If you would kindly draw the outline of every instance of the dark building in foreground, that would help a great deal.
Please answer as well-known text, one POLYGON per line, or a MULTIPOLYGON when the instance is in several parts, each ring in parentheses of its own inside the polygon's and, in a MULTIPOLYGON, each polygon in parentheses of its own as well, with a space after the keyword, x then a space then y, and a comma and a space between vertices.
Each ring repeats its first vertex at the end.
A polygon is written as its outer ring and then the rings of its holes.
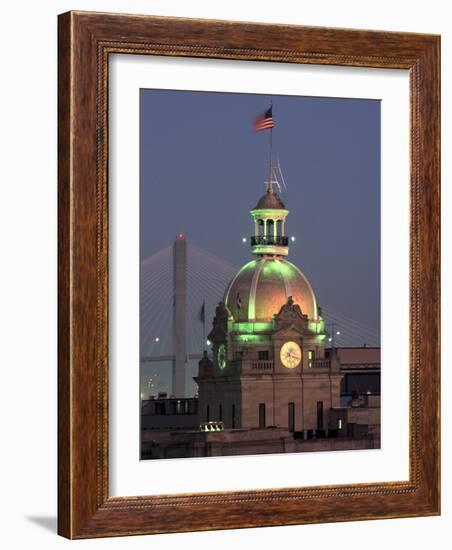
MULTIPOLYGON (((164 421, 142 415, 142 457, 150 458, 272 453, 363 448, 378 448, 380 444, 379 348, 327 348, 328 334, 311 285, 301 271, 288 260, 288 239, 285 233, 285 221, 289 212, 269 183, 266 193, 251 212, 254 224, 254 231, 251 242, 254 259, 242 267, 227 287, 224 298, 217 307, 212 329, 208 337, 212 345, 212 357, 205 353, 199 364, 197 409, 176 399, 164 405, 175 411, 179 405, 179 413, 164 414, 164 421)), ((145 403, 151 417, 157 405, 150 402, 145 403)))
POLYGON ((161 394, 156 398, 153 397, 147 400, 142 401, 141 412, 141 431, 150 431, 192 429, 198 429, 199 425, 198 402, 198 398, 188 398, 180 399, 173 397, 167 398, 166 394, 161 394))
MULTIPOLYGON (((340 348, 336 350, 341 367, 341 371, 343 375, 341 383, 341 403, 346 406, 354 394, 380 396, 380 348, 366 346, 361 348, 353 347, 340 348)), ((332 350, 326 350, 326 357, 330 356, 332 350)))

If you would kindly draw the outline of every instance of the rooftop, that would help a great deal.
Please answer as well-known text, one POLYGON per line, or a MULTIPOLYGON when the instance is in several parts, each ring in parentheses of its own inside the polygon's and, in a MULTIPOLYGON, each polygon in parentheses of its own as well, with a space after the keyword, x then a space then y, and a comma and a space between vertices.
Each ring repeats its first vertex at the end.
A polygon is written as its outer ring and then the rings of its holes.
POLYGON ((260 198, 254 210, 269 209, 286 209, 284 204, 278 195, 269 189, 268 189, 265 195, 260 198))

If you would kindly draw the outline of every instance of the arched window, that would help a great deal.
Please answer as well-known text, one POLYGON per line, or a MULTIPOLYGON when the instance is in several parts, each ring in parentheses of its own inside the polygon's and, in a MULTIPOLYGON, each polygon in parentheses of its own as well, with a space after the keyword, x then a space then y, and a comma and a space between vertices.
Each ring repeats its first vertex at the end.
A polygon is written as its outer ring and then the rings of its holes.
POLYGON ((277 236, 283 236, 282 227, 283 229, 283 224, 282 220, 277 220, 277 225, 276 229, 277 233, 277 236))
POLYGON ((264 221, 261 219, 259 219, 258 222, 258 235, 256 236, 264 236, 264 221))
POLYGON ((267 227, 266 236, 270 238, 273 238, 274 236, 274 221, 270 219, 268 219, 267 222, 267 227))

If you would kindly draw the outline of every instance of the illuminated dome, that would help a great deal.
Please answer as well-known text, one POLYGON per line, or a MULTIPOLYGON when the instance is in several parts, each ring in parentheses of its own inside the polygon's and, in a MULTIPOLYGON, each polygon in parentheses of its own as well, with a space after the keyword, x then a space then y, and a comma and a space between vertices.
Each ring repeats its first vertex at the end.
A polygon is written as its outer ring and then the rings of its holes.
POLYGON ((318 315, 315 296, 311 286, 307 279, 295 265, 285 259, 274 257, 259 257, 242 267, 230 283, 226 291, 224 301, 236 322, 266 322, 271 321, 273 317, 287 301, 290 295, 295 303, 299 305, 303 314, 307 315, 309 320, 317 320, 318 315))

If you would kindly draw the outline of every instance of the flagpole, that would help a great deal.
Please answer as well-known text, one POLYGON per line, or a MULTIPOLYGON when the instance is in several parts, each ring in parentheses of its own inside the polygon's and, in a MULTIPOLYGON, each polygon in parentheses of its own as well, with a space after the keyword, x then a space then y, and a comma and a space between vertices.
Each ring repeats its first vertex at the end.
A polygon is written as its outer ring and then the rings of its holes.
MULTIPOLYGON (((271 193, 273 192, 272 183, 272 134, 273 128, 270 128, 270 137, 269 158, 269 186, 268 188, 271 193)), ((272 100, 270 103, 270 107, 272 110, 272 100)))

